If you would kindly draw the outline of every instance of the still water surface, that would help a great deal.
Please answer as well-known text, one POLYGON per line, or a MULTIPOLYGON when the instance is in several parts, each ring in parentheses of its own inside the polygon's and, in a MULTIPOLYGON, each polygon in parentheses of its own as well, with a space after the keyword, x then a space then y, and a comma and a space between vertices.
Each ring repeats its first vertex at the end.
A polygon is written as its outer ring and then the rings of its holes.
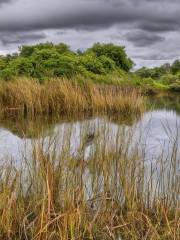
POLYGON ((67 120, 61 119, 57 121, 45 120, 39 120, 34 122, 26 120, 22 122, 6 120, 0 122, 0 157, 1 163, 11 161, 17 164, 21 163, 22 160, 25 153, 31 154, 32 150, 32 142, 44 139, 44 142, 48 142, 54 137, 56 140, 56 145, 57 151, 61 152, 63 145, 70 145, 69 149, 72 154, 76 155, 81 144, 85 140, 85 155, 88 157, 92 149, 96 147, 96 143, 106 142, 107 148, 112 150, 115 146, 117 137, 123 133, 123 141, 128 141, 131 134, 132 139, 131 145, 138 145, 138 149, 147 161, 148 162, 152 162, 158 158, 163 153, 164 157, 166 160, 173 150, 174 143, 176 143, 178 158, 180 158, 180 96, 161 96, 148 99, 148 105, 147 110, 140 118, 130 119, 122 119, 121 116, 115 117, 97 116, 85 119, 67 120))

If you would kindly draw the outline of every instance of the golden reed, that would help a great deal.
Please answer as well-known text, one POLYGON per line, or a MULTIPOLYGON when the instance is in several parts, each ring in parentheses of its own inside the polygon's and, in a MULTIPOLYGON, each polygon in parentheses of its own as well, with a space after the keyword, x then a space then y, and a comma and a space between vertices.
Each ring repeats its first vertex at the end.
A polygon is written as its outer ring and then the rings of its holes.
POLYGON ((138 114, 144 111, 144 100, 139 90, 130 87, 128 88, 124 87, 100 85, 89 83, 78 83, 77 81, 57 79, 51 80, 41 84, 34 80, 30 79, 18 79, 13 81, 0 83, 0 98, 1 114, 7 114, 34 117, 38 115, 64 114, 68 114, 70 115, 78 113, 113 113, 134 114, 138 114))

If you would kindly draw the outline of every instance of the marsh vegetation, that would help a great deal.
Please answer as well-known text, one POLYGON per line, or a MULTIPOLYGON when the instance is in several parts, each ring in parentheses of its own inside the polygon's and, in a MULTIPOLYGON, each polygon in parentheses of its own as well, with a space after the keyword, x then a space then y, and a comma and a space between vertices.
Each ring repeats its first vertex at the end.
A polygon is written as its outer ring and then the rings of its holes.
POLYGON ((101 113, 115 114, 120 113, 127 115, 136 114, 141 114, 144 110, 144 104, 143 97, 140 90, 132 87, 108 86, 97 85, 84 82, 80 84, 75 81, 70 81, 59 79, 53 80, 53 79, 43 84, 41 84, 34 80, 24 79, 19 79, 9 82, 0 82, 0 94, 1 116, 17 116, 34 118, 40 115, 64 115, 62 114, 72 115, 86 113, 92 114, 101 113))
POLYGON ((180 240, 180 139, 179 94, 171 94, 169 90, 179 91, 179 62, 153 69, 141 69, 136 72, 129 72, 133 65, 132 60, 127 56, 124 48, 110 44, 97 44, 85 51, 74 52, 64 44, 53 45, 50 43, 21 47, 19 53, 0 57, 0 235, 0 239, 6 240, 57 240, 79 239, 102 240, 180 240), (147 93, 159 91, 156 95, 147 96, 147 93))
POLYGON ((43 43, 31 46, 21 46, 18 52, 13 54, 9 54, 5 56, 0 56, 0 81, 11 81, 17 78, 24 78, 35 79, 41 83, 43 83, 52 79, 57 78, 76 79, 77 82, 85 81, 86 82, 92 82, 98 84, 105 84, 125 86, 136 86, 143 88, 143 92, 169 91, 178 92, 180 89, 180 61, 177 60, 172 64, 167 63, 159 67, 151 68, 146 68, 144 67, 135 71, 132 71, 134 64, 131 58, 127 56, 125 48, 122 46, 115 45, 111 43, 105 44, 96 43, 91 47, 84 51, 72 51, 70 47, 63 43, 58 44, 48 43, 43 43))
POLYGON ((179 173, 180 159, 179 135, 180 121, 178 113, 166 110, 157 99, 154 105, 155 109, 140 116, 129 123, 117 118, 103 116, 83 119, 74 118, 58 120, 58 124, 54 121, 47 122, 44 126, 38 122, 28 121, 27 129, 20 134, 22 123, 17 124, 18 132, 11 128, 16 125, 11 122, 2 125, 1 132, 1 164, 0 168, 1 180, 0 185, 1 191, 0 200, 1 204, 0 211, 0 235, 2 239, 91 239, 138 239, 149 239, 154 240, 159 239, 178 240, 180 235, 180 177, 179 173), (37 133, 26 137, 32 129, 37 129, 37 133), (15 143, 13 152, 11 143, 15 143), (7 128, 12 133, 8 136, 7 128))

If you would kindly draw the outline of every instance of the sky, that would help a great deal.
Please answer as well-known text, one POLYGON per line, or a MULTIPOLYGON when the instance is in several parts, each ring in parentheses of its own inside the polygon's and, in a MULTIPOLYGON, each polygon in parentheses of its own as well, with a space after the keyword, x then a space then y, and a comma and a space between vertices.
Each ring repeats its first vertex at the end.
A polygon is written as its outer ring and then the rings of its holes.
POLYGON ((151 67, 160 65, 168 62, 172 62, 176 59, 180 59, 180 0, 0 0, 0 54, 11 53, 17 51, 19 46, 23 45, 34 44, 42 42, 52 42, 56 43, 63 42, 69 44, 73 50, 79 49, 83 50, 91 46, 96 42, 108 43, 111 42, 115 44, 121 45, 126 47, 127 54, 134 60, 136 67, 147 66, 151 67))

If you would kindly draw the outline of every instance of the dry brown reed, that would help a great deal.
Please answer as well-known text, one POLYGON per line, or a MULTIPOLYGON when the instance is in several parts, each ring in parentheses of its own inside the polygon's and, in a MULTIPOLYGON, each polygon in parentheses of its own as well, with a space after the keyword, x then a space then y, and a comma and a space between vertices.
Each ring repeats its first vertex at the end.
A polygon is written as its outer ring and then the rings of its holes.
MULTIPOLYGON (((124 134, 120 132, 116 140, 116 145, 114 149, 107 149, 107 143, 96 140, 96 148, 92 155, 87 160, 84 156, 84 141, 83 137, 78 151, 79 155, 73 157, 70 153, 70 145, 66 144, 69 140, 65 141, 61 152, 57 154, 56 144, 55 139, 50 139, 47 145, 43 139, 33 143, 33 152, 32 156, 25 156, 26 165, 24 169, 18 169, 11 166, 7 167, 3 165, 0 172, 0 239, 23 240, 29 239, 40 240, 69 240, 82 239, 108 240, 112 239, 117 240, 140 240, 144 239, 149 240, 180 240, 180 207, 179 196, 180 192, 179 177, 177 169, 180 160, 177 154, 174 152, 165 160, 169 160, 168 169, 165 167, 167 163, 162 161, 161 156, 157 159, 157 163, 153 166, 149 166, 147 175, 146 162, 143 156, 138 154, 138 145, 132 149, 131 141, 132 137, 131 132, 128 136, 128 141, 124 141, 124 134), (54 147, 50 149, 48 146, 52 146, 52 142, 55 143, 54 147), (159 169, 158 176, 156 170, 159 169), (128 153, 131 148, 131 154, 128 153)), ((70 139, 71 133, 65 137, 70 139)), ((86 136, 86 131, 81 134, 86 136)), ((175 145, 173 149, 177 149, 175 141, 175 145)))
POLYGON ((80 84, 76 81, 58 79, 54 80, 52 79, 43 84, 41 84, 31 79, 18 79, 13 81, 0 83, 0 97, 1 115, 17 115, 35 117, 38 115, 63 114, 67 114, 71 115, 79 113, 113 113, 134 114, 138 114, 144 111, 144 100, 140 92, 136 89, 130 87, 128 88, 123 88, 115 86, 103 86, 87 83, 80 84))

